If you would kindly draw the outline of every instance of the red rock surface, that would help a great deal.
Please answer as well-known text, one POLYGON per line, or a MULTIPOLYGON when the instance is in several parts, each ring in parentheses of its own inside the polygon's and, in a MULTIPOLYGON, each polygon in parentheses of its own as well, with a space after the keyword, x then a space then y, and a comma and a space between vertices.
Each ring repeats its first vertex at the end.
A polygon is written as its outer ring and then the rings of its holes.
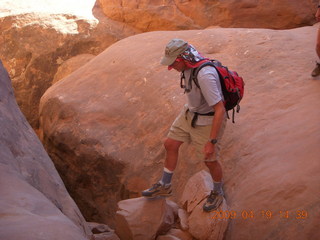
MULTIPOLYGON (((110 1, 97 0, 94 5, 94 0, 79 2, 72 0, 65 1, 59 0, 53 2, 48 0, 40 1, 25 1, 21 0, 11 1, 2 0, 0 6, 0 56, 11 77, 19 106, 33 128, 37 130, 39 126, 38 117, 39 99, 47 89, 61 77, 61 69, 65 68, 68 61, 84 54, 96 55, 115 42, 121 39, 143 31, 194 29, 205 28, 211 26, 234 27, 269 28, 278 29, 291 28, 313 24, 317 0, 299 1, 277 0, 272 2, 265 0, 249 0, 236 2, 232 0, 220 1, 207 1, 155 0, 124 1, 114 0, 110 1)), ((70 71, 81 67, 84 61, 76 61, 70 71)))
POLYGON ((118 236, 115 234, 114 230, 113 230, 106 225, 98 223, 92 222, 90 222, 88 223, 89 227, 94 235, 94 240, 120 240, 118 236))
POLYGON ((183 192, 182 196, 180 200, 182 206, 186 209, 189 214, 188 219, 188 231, 193 237, 197 239, 212 240, 221 240, 224 238, 226 230, 228 225, 229 219, 227 218, 224 219, 219 217, 220 212, 225 212, 230 211, 224 198, 221 205, 218 209, 214 211, 209 213, 203 211, 203 206, 205 203, 210 192, 213 188, 212 179, 210 174, 206 171, 202 170, 191 177, 188 181, 183 192))
POLYGON ((191 234, 187 232, 183 231, 179 229, 173 228, 165 235, 161 235, 155 240, 174 240, 178 239, 183 240, 193 240, 193 238, 191 234))
POLYGON ((314 16, 318 0, 303 1, 297 0, 276 0, 272 1, 264 0, 248 0, 236 1, 232 0, 216 1, 203 1, 197 0, 193 1, 183 0, 141 0, 137 1, 125 0, 97 0, 106 16, 117 21, 123 22, 144 31, 161 30, 177 30, 186 29, 205 28, 210 26, 233 27, 258 28, 264 28, 279 29, 299 27, 311 24, 315 22, 314 16))
POLYGON ((118 203, 118 210, 116 216, 116 232, 120 239, 147 240, 155 239, 157 235, 164 234, 169 231, 173 224, 175 216, 172 207, 167 202, 165 198, 153 199, 149 199, 142 197, 139 198, 123 200, 118 203))
MULTIPOLYGON (((49 89, 41 100, 41 126, 46 147, 65 181, 87 218, 97 218, 104 222, 111 221, 117 200, 135 196, 142 190, 158 179, 162 170, 164 151, 161 143, 169 127, 185 101, 182 91, 179 87, 179 75, 175 72, 166 70, 159 62, 167 42, 174 37, 183 38, 196 46, 204 55, 218 59, 231 68, 236 70, 244 77, 246 84, 245 96, 241 104, 241 113, 237 114, 235 124, 228 123, 223 142, 222 160, 223 164, 226 197, 229 208, 238 213, 237 218, 232 220, 225 239, 259 239, 263 237, 269 239, 318 239, 320 234, 317 225, 319 218, 319 173, 320 113, 316 110, 320 99, 320 80, 309 77, 316 59, 315 50, 316 26, 282 31, 259 29, 216 29, 171 32, 154 32, 137 35, 117 42, 87 64, 49 89), (242 218, 241 212, 253 210, 255 215, 250 221, 242 218), (261 217, 261 210, 274 212, 271 219, 261 217), (308 219, 297 219, 298 215, 303 210, 308 212, 308 219), (279 217, 279 211, 290 211, 289 219, 279 217)), ((192 150, 184 146, 173 183, 175 198, 179 197, 188 178, 205 167, 195 157, 192 150)))
MULTIPOLYGON (((99 21, 93 17, 91 9, 87 9, 87 13, 91 16, 76 15, 86 10, 71 12, 75 7, 64 1, 40 1, 27 1, 18 0, 16 1, 5 1, 0 3, 0 58, 8 71, 12 80, 18 104, 29 122, 34 129, 38 129, 38 114, 40 98, 47 89, 60 77, 56 75, 59 68, 66 62, 71 59, 84 54, 97 55, 110 45, 122 38, 136 33, 125 27, 120 23, 116 23, 112 21, 99 21)), ((83 61, 77 61, 72 70, 82 66, 83 61)), ((79 7, 86 4, 82 3, 78 3, 79 7)))

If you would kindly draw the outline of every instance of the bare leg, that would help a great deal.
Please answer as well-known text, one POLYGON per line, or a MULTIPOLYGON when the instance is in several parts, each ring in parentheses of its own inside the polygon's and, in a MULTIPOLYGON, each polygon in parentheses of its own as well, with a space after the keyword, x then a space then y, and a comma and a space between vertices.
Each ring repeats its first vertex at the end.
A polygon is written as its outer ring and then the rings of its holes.
POLYGON ((213 211, 219 207, 223 201, 223 197, 222 182, 222 169, 220 164, 217 160, 213 162, 205 162, 207 167, 208 167, 213 180, 213 189, 207 199, 207 200, 203 206, 203 210, 207 212, 213 211))
POLYGON ((318 30, 317 39, 316 48, 316 52, 319 58, 320 58, 320 27, 318 30))
POLYGON ((146 197, 165 196, 170 196, 172 191, 171 188, 171 179, 173 172, 175 169, 177 164, 179 152, 180 145, 184 142, 174 140, 169 138, 167 138, 164 143, 164 144, 166 151, 166 156, 164 165, 164 169, 162 178, 159 182, 155 184, 150 188, 143 191, 142 192, 142 196, 146 197))
POLYGON ((220 163, 218 161, 214 161, 212 162, 205 162, 206 166, 208 167, 213 180, 216 182, 221 182, 222 180, 222 169, 220 163))
POLYGON ((164 143, 164 144, 166 151, 166 157, 164 165, 164 167, 171 171, 174 171, 176 167, 178 159, 179 151, 179 149, 181 145, 183 142, 179 141, 169 138, 167 138, 164 143))

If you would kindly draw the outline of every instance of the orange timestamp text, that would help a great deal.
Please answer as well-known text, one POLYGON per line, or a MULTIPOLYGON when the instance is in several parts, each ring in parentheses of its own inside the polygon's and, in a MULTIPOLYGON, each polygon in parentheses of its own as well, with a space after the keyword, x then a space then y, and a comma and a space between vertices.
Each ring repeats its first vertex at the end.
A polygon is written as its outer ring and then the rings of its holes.
POLYGON ((283 219, 296 218, 294 219, 300 220, 304 220, 308 218, 308 212, 305 210, 297 210, 293 211, 283 210, 278 211, 266 210, 258 210, 260 211, 248 210, 237 211, 231 210, 217 210, 212 212, 211 211, 212 217, 211 215, 212 219, 241 219, 248 220, 258 218, 267 219, 271 219, 277 217, 283 219))

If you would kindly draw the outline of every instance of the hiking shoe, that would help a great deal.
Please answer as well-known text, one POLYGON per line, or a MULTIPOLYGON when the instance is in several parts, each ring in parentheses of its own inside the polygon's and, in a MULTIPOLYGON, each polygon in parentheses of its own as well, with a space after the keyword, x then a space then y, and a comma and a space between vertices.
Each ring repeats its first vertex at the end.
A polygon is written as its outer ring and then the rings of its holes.
POLYGON ((316 76, 320 75, 320 63, 316 62, 316 66, 312 72, 312 74, 311 72, 312 77, 316 77, 316 76))
POLYGON ((209 212, 217 209, 221 204, 223 200, 223 194, 212 190, 210 194, 207 198, 207 200, 203 206, 203 210, 206 212, 209 212))
POLYGON ((171 186, 171 184, 163 185, 159 182, 157 183, 156 183, 150 188, 143 191, 142 192, 142 196, 152 198, 158 196, 171 196, 172 191, 171 186))

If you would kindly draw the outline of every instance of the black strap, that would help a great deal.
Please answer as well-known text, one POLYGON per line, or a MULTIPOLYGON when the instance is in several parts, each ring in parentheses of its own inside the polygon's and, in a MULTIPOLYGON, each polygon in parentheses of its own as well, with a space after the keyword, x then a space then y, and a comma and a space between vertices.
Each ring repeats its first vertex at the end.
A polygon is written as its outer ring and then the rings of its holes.
MULTIPOLYGON (((215 112, 204 113, 204 114, 196 112, 192 112, 195 114, 194 115, 191 122, 191 125, 194 129, 196 124, 199 114, 201 116, 214 116, 215 112)), ((186 113, 189 112, 189 109, 187 109, 186 113)))
POLYGON ((217 60, 216 60, 213 59, 209 61, 204 63, 198 67, 193 69, 191 74, 190 77, 189 81, 191 82, 193 80, 196 86, 200 89, 200 85, 199 85, 197 77, 198 73, 203 67, 210 66, 214 67, 216 69, 219 76, 220 84, 221 82, 221 86, 223 89, 223 85, 225 88, 224 81, 222 81, 222 77, 220 73, 216 68, 217 67, 222 67, 222 63, 217 60))
MULTIPOLYGON (((224 99, 227 99, 226 94, 227 90, 224 82, 223 77, 220 73, 216 67, 222 67, 222 63, 216 60, 211 60, 208 62, 206 62, 200 66, 192 70, 189 81, 193 81, 198 88, 200 89, 200 85, 199 85, 197 77, 198 73, 203 67, 207 66, 211 66, 215 68, 216 69, 219 76, 219 78, 223 95, 224 95, 224 99)), ((237 92, 239 96, 239 102, 238 100, 236 111, 239 112, 240 110, 240 104, 239 106, 240 98, 240 93, 238 88, 237 91, 237 92)), ((235 110, 233 107, 232 118, 232 122, 235 123, 234 119, 235 117, 235 110)), ((227 115, 227 118, 230 119, 228 112, 229 111, 226 111, 227 115)), ((225 68, 228 70, 226 66, 225 68)))
POLYGON ((186 86, 184 85, 185 77, 184 71, 181 72, 180 86, 180 87, 185 89, 186 86))

